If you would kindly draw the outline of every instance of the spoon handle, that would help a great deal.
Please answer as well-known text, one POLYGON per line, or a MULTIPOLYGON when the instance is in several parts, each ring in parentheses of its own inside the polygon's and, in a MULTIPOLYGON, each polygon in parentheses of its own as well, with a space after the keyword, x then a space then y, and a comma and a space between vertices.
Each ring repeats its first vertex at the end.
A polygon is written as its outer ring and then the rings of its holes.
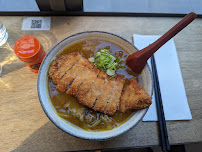
POLYGON ((197 15, 193 12, 192 12, 188 14, 180 21, 168 31, 157 40, 150 45, 140 51, 139 51, 147 61, 162 45, 163 45, 178 33, 183 29, 195 19, 197 15))

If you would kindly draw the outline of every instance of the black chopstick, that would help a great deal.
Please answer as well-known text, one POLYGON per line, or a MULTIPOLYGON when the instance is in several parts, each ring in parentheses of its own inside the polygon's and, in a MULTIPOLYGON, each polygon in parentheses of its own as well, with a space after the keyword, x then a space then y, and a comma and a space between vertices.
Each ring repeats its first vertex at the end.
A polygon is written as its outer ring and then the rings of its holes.
POLYGON ((170 148, 168 137, 167 131, 165 118, 164 113, 162 101, 160 89, 158 77, 157 73, 156 64, 154 56, 154 54, 151 58, 151 62, 152 70, 154 85, 155 97, 157 110, 157 114, 159 123, 160 133, 162 149, 163 151, 167 151, 171 149, 170 148))

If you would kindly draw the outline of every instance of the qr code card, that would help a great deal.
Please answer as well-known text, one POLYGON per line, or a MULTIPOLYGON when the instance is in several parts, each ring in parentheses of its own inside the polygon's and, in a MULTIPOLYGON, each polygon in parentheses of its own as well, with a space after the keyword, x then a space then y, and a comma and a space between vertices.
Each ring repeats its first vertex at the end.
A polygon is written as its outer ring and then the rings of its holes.
POLYGON ((24 18, 23 21, 22 26, 22 30, 50 30, 51 17, 26 17, 28 18, 24 18))

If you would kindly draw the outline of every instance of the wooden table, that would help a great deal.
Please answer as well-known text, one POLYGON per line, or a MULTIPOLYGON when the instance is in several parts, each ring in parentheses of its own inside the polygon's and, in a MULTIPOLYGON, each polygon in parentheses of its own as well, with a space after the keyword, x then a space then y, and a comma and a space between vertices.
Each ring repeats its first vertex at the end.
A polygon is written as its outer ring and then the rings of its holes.
MULTIPOLYGON (((126 147, 142 147, 159 145, 159 137, 157 122, 141 122, 130 131, 116 138, 106 141, 89 141, 76 138, 65 133, 52 124, 43 111, 37 95, 37 74, 33 73, 9 50, 1 50, 0 55, 0 59, 6 56, 10 56, 13 63, 4 65, 3 70, 3 75, 0 79, 0 151, 65 151, 97 149, 126 147)), ((43 46, 46 52, 57 43, 67 37, 78 32, 90 30, 98 30, 111 32, 119 35, 127 39, 132 42, 132 35, 133 33, 150 35, 161 35, 179 21, 181 18, 162 18, 158 17, 154 18, 144 17, 52 17, 51 31, 22 31, 21 28, 23 17, 0 17, 0 19, 8 29, 10 46, 13 47, 15 41, 22 36, 27 35, 31 35, 37 37, 43 46)), ((174 38, 177 49, 181 69, 189 104, 193 118, 191 121, 171 121, 167 122, 170 145, 194 142, 202 142, 202 66, 202 19, 196 19, 193 23, 180 33, 174 38)))

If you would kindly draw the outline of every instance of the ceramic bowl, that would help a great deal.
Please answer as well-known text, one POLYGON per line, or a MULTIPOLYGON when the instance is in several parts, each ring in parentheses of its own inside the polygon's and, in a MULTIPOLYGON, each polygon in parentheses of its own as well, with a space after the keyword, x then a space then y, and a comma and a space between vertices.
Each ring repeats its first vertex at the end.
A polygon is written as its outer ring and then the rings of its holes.
MULTIPOLYGON (((66 38, 53 47, 50 51, 46 56, 41 65, 38 76, 38 84, 37 82, 38 95, 43 109, 46 114, 51 121, 59 128, 65 132, 71 135, 75 136, 79 138, 93 140, 104 140, 112 138, 122 134, 129 130, 138 124, 142 119, 146 112, 147 112, 148 108, 144 109, 138 111, 132 116, 124 123, 118 127, 111 130, 95 132, 96 131, 87 131, 73 125, 69 122, 58 116, 56 111, 51 101, 48 90, 48 73, 51 62, 55 59, 56 55, 66 47, 69 45, 79 41, 96 39, 97 40, 102 40, 110 42, 116 44, 122 48, 130 54, 134 52, 138 51, 138 49, 134 47, 134 45, 129 42, 125 39, 117 35, 111 33, 98 31, 89 31, 85 32, 79 33, 66 38)), ((150 70, 148 65, 146 65, 143 70, 141 74, 144 89, 151 95, 152 95, 152 82, 150 70)))

